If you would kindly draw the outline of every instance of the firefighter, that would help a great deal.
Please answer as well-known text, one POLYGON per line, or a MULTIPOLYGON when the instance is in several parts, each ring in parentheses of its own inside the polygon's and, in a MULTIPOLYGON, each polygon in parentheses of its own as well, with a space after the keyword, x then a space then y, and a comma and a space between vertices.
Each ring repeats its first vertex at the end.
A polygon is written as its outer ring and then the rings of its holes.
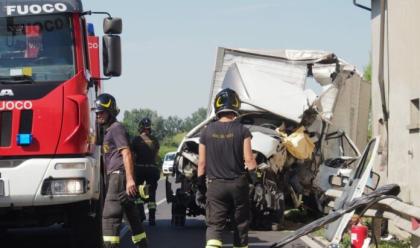
POLYGON ((202 194, 207 187, 206 196, 207 200, 206 205, 206 222, 207 226, 206 235, 206 248, 217 248, 222 247, 222 233, 226 225, 226 221, 230 216, 234 227, 234 247, 239 247, 243 248, 248 247, 248 239, 249 217, 250 208, 249 204, 249 183, 247 170, 250 171, 256 169, 256 162, 252 153, 251 146, 251 132, 236 119, 240 105, 240 100, 236 92, 230 89, 224 89, 216 95, 214 103, 214 109, 218 119, 210 124, 201 132, 199 148, 198 177, 198 189, 202 194))
POLYGON ((106 248, 118 248, 120 242, 119 231, 124 213, 133 233, 132 240, 136 247, 141 248, 147 248, 147 243, 146 234, 143 226, 139 219, 139 214, 133 200, 138 196, 138 190, 135 183, 134 176, 134 166, 128 140, 128 135, 122 124, 116 120, 119 110, 116 104, 115 98, 109 94, 100 94, 95 101, 97 123, 103 127, 104 135, 102 148, 104 161, 106 167, 107 177, 107 193, 106 193, 102 219, 103 231, 103 239, 106 248))
MULTIPOLYGON (((135 157, 135 170, 137 183, 141 185, 146 182, 149 186, 149 196, 147 204, 149 215, 149 225, 152 226, 156 225, 155 215, 156 211, 156 192, 160 176, 160 172, 156 162, 157 157, 160 146, 158 141, 152 134, 151 124, 152 124, 150 119, 146 117, 140 121, 138 127, 139 135, 134 138, 132 142, 132 147, 135 157)), ((140 203, 139 205, 139 209, 144 220, 144 205, 140 203)))

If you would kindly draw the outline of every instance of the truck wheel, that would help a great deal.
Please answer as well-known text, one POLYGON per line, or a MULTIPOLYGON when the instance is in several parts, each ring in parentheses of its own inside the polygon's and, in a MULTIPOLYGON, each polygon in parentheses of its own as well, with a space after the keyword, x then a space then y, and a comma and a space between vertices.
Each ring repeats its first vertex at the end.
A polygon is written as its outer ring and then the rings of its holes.
POLYGON ((70 210, 69 219, 69 223, 71 228, 72 242, 72 247, 76 248, 102 248, 103 246, 102 232, 101 217, 101 212, 97 212, 94 216, 89 216, 89 208, 77 206, 70 210))
POLYGON ((172 206, 172 215, 171 224, 177 227, 181 227, 185 226, 186 218, 186 211, 185 207, 181 204, 173 203, 172 206))
POLYGON ((171 224, 177 227, 181 227, 185 226, 186 218, 185 214, 184 216, 180 215, 172 215, 171 224))
POLYGON ((70 208, 68 217, 69 217, 68 221, 70 225, 73 238, 72 241, 72 247, 77 248, 103 248, 102 221, 102 215, 104 203, 106 192, 106 187, 105 182, 104 175, 105 174, 101 173, 100 180, 100 194, 98 200, 93 200, 90 202, 84 202, 75 206, 70 208))
POLYGON ((7 234, 7 228, 4 228, 0 227, 0 238, 4 238, 7 234))
POLYGON ((179 196, 180 196, 178 189, 176 194, 174 202, 172 202, 172 215, 171 224, 178 227, 181 226, 185 226, 186 218, 186 208, 181 202, 180 204, 180 200, 179 196))

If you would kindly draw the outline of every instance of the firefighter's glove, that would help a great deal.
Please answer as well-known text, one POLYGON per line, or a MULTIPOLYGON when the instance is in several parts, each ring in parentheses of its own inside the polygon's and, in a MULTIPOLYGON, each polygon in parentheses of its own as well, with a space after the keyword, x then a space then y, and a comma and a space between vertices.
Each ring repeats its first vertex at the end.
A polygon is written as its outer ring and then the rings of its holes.
POLYGON ((138 186, 138 192, 140 199, 143 199, 141 200, 145 201, 149 199, 149 191, 150 185, 145 183, 143 184, 138 186))
POLYGON ((196 205, 200 207, 201 208, 205 209, 206 199, 205 194, 203 194, 199 191, 197 191, 195 197, 195 201, 196 205))
POLYGON ((204 175, 203 175, 197 178, 197 188, 199 192, 203 195, 207 194, 206 193, 206 180, 204 175))
POLYGON ((255 171, 250 171, 248 174, 248 176, 250 184, 255 185, 259 182, 257 172, 255 171))

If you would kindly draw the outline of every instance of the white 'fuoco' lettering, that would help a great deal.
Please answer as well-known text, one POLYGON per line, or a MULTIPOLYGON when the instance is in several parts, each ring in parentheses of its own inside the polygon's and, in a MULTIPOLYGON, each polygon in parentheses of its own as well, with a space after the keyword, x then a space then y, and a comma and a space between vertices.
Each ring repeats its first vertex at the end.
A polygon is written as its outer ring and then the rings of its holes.
POLYGON ((38 5, 40 4, 24 5, 10 5, 6 6, 6 10, 7 16, 9 16, 15 14, 21 15, 34 14, 39 14, 43 12, 45 13, 62 12, 66 12, 68 9, 67 5, 63 3, 55 3, 54 5, 52 4, 46 4, 38 5))
POLYGON ((39 5, 33 4, 35 5, 30 5, 29 9, 32 14, 40 14, 42 11, 42 7, 39 5))
POLYGON ((16 6, 6 6, 6 11, 8 16, 12 15, 12 13, 16 11, 16 6))
POLYGON ((56 3, 54 6, 57 11, 63 12, 67 11, 67 6, 65 4, 61 3, 56 3))
POLYGON ((17 6, 17 12, 21 15, 25 15, 29 13, 29 7, 26 5, 22 6, 18 5, 20 6, 17 6))
POLYGON ((32 109, 32 102, 30 101, 24 101, 23 104, 23 108, 26 109, 32 109))
POLYGON ((15 109, 18 110, 27 110, 32 109, 33 105, 31 101, 15 101, 17 102, 11 101, 3 101, 1 102, 0 103, 0 111, 3 110, 8 110, 10 111, 15 109))
POLYGON ((49 13, 55 12, 54 11, 54 6, 51 4, 44 4, 43 7, 44 12, 49 13))
POLYGON ((2 89, 0 92, 0 96, 14 96, 14 94, 12 90, 10 89, 2 89))

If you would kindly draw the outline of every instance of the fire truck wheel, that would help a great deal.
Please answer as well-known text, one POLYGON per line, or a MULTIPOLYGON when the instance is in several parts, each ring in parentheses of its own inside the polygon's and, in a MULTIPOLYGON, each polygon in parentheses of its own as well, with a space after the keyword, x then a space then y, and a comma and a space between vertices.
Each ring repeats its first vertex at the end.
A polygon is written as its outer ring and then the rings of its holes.
MULTIPOLYGON (((78 206, 70 210, 70 216, 69 223, 71 228, 72 240, 72 247, 76 248, 103 248, 102 233, 101 220, 101 216, 100 212, 93 214, 95 215, 90 214, 89 208, 82 206, 78 206)), ((98 212, 100 208, 95 210, 98 212)))
POLYGON ((6 236, 7 232, 7 228, 1 228, 0 226, 0 238, 4 238, 2 237, 6 236))

